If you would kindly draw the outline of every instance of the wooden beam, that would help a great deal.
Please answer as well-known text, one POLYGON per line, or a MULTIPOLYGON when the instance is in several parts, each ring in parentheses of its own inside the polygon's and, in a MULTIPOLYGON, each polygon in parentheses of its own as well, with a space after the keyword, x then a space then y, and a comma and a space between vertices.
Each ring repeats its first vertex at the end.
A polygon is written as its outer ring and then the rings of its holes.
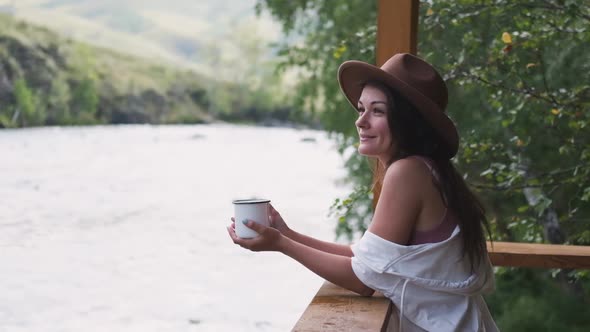
POLYGON ((380 66, 393 55, 397 53, 409 53, 416 54, 417 50, 417 41, 419 0, 378 0, 377 40, 376 55, 376 64, 380 66))
POLYGON ((364 297, 335 285, 326 281, 320 289, 298 321, 292 331, 310 332, 321 331, 382 331, 386 326, 391 308, 389 299, 378 293, 370 297, 364 297))
MULTIPOLYGON (((419 0, 378 0, 377 32, 376 59, 377 66, 380 66, 396 53, 417 53, 417 38, 418 24, 419 0)), ((373 207, 374 209, 380 196, 381 186, 377 182, 373 188, 373 207)), ((376 158, 371 158, 375 174, 380 174, 383 170, 383 166, 378 162, 376 158)))
POLYGON ((498 266, 527 267, 550 268, 579 269, 590 269, 590 246, 555 245, 551 244, 520 243, 504 242, 494 242, 491 245, 488 241, 487 245, 490 259, 493 265, 498 266))

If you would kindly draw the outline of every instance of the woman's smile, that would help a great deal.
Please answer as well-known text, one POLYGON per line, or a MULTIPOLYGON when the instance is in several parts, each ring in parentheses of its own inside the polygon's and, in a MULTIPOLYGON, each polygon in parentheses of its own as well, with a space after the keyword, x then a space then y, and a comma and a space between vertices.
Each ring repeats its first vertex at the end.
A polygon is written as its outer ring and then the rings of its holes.
POLYGON ((375 136, 365 134, 359 134, 360 140, 361 142, 365 142, 375 138, 377 137, 375 136))

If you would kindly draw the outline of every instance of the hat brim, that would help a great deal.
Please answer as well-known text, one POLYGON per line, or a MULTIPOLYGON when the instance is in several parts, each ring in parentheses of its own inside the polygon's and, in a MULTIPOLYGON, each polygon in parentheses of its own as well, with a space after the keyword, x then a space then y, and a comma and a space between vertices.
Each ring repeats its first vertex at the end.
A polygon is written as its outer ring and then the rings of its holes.
POLYGON ((442 138, 445 142, 442 152, 450 158, 454 156, 458 150, 459 137, 457 129, 453 122, 439 106, 421 93, 401 80, 377 67, 360 61, 352 60, 344 62, 339 68, 338 73, 338 81, 342 91, 352 106, 356 109, 364 86, 368 81, 377 81, 385 84, 407 98, 408 101, 419 110, 424 117, 442 138))

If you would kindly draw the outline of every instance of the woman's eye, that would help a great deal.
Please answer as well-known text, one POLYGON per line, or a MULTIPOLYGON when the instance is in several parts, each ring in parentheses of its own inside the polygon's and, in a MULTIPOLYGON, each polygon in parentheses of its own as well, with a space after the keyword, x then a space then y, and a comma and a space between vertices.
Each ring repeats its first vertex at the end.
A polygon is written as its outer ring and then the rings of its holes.
POLYGON ((364 108, 359 108, 358 107, 357 112, 360 114, 364 113, 365 109, 364 111, 364 108))
POLYGON ((379 109, 373 109, 373 113, 380 114, 386 113, 385 112, 379 109))

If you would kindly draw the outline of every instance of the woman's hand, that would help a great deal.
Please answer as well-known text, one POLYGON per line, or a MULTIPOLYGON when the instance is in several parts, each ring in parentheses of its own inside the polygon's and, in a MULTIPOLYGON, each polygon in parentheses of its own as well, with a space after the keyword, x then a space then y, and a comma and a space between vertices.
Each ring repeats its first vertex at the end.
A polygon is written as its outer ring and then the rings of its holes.
MULTIPOLYGON (((270 226, 276 229, 282 234, 287 236, 290 231, 291 233, 291 230, 285 222, 281 215, 280 215, 278 211, 275 210, 273 206, 269 204, 269 222, 270 226)), ((231 226, 234 230, 235 228, 235 218, 231 217, 232 222, 231 226)))
POLYGON ((269 205, 269 213, 270 211, 269 218, 270 226, 276 229, 282 234, 290 238, 289 234, 291 230, 286 223, 278 211, 274 209, 274 208, 270 203, 269 205))
POLYGON ((235 232, 235 223, 227 227, 228 232, 234 243, 246 249, 253 251, 280 251, 281 242, 285 239, 279 230, 256 223, 250 220, 249 219, 245 225, 260 234, 254 238, 239 238, 235 232))

